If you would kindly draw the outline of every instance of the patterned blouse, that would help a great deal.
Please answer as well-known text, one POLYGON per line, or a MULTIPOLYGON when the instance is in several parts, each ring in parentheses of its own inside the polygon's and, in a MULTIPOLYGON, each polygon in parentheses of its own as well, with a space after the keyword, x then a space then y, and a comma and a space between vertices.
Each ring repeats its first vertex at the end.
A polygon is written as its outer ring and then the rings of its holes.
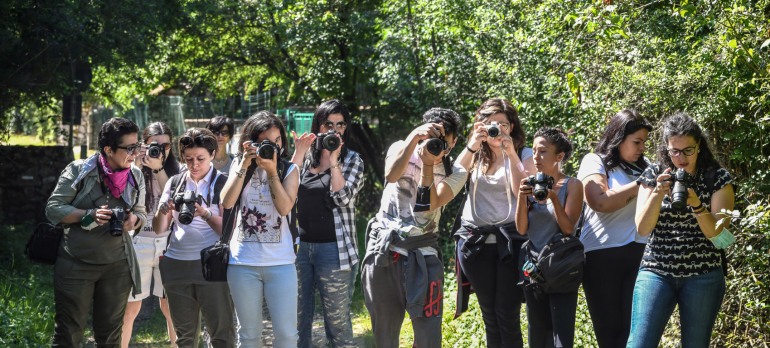
MULTIPOLYGON (((665 276, 682 277, 689 277, 704 274, 721 267, 721 254, 702 232, 695 217, 688 209, 683 211, 673 209, 671 205, 671 198, 667 194, 663 200, 658 220, 652 232, 644 253, 641 269, 648 270, 665 276)), ((693 181, 698 183, 693 188, 707 211, 711 210, 711 200, 713 193, 719 190, 732 182, 732 177, 726 169, 719 168, 710 172, 711 180, 706 180, 705 170, 699 169, 693 181)), ((655 184, 657 176, 665 170, 660 165, 654 164, 647 168, 637 180, 652 188, 655 184)))

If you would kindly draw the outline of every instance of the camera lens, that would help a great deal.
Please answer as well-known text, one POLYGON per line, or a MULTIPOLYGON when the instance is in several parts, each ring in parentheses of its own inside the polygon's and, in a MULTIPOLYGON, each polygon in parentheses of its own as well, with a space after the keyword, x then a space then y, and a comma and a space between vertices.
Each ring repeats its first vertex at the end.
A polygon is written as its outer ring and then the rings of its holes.
POLYGON ((323 138, 322 142, 323 148, 329 151, 333 151, 337 150, 340 146, 341 142, 339 136, 335 134, 328 134, 323 138))
POLYGON ((689 195, 688 188, 689 174, 683 169, 679 168, 672 176, 674 183, 673 187, 671 191, 671 204, 674 209, 679 210, 684 210, 687 205, 687 199, 689 195))
POLYGON ((113 208, 111 217, 109 221, 109 233, 113 236, 117 237, 122 236, 123 232, 123 223, 125 219, 125 211, 121 208, 113 208))
POLYGON ((441 139, 437 138, 432 138, 427 140, 425 146, 426 150, 435 156, 439 156, 444 149, 444 143, 441 139))
POLYGON ((257 152, 258 152, 259 157, 263 158, 264 159, 272 159, 274 155, 274 147, 270 145, 266 144, 264 144, 259 147, 257 152))
POLYGON ((499 136, 500 132, 499 126, 498 126, 496 122, 495 122, 487 126, 486 127, 488 136, 491 137, 495 137, 499 136))

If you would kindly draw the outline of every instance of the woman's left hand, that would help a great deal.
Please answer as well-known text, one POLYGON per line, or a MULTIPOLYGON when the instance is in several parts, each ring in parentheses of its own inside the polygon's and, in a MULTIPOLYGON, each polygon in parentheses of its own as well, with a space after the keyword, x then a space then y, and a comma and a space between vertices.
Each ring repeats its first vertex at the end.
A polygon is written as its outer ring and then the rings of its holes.
POLYGON ((125 219, 123 222, 123 231, 126 232, 131 231, 136 229, 136 224, 138 220, 137 216, 131 213, 133 212, 129 211, 126 211, 126 214, 125 219))
POLYGON ((295 131, 291 131, 293 136, 295 145, 295 152, 303 156, 308 151, 315 140, 317 136, 315 134, 306 132, 299 136, 297 135, 295 131))

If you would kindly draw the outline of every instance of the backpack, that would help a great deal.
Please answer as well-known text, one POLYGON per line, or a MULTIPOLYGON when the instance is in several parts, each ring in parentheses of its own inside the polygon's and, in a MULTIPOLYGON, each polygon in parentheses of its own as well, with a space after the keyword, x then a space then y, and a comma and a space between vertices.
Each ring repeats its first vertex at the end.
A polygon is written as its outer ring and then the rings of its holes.
POLYGON ((522 269, 524 275, 529 281, 528 286, 532 286, 541 291, 548 294, 557 293, 571 293, 577 291, 582 282, 585 260, 584 246, 580 240, 580 234, 584 222, 585 206, 584 204, 578 224, 574 233, 566 237, 560 232, 554 235, 547 245, 538 252, 533 250, 532 241, 528 239, 522 246, 522 251, 524 262, 522 269))

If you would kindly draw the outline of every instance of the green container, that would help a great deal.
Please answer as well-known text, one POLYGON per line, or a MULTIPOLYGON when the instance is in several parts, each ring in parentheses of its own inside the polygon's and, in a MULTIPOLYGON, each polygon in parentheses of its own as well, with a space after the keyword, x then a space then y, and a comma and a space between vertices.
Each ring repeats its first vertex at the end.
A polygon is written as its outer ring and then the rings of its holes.
POLYGON ((286 109, 280 109, 276 111, 277 115, 287 121, 287 132, 295 131, 299 135, 300 135, 306 132, 311 132, 313 113, 308 113, 298 112, 294 110, 286 109))

